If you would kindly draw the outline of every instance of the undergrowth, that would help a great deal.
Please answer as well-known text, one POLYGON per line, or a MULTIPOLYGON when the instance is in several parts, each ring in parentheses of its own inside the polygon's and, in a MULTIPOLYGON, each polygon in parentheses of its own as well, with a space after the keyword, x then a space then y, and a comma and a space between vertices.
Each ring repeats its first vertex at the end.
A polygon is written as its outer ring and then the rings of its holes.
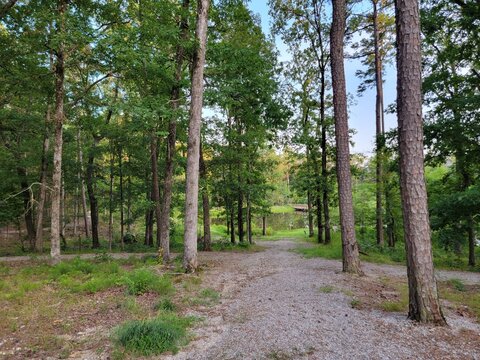
POLYGON ((128 321, 118 327, 114 333, 115 342, 129 352, 139 355, 148 356, 157 355, 167 351, 176 353, 179 347, 189 342, 187 328, 192 325, 194 319, 190 317, 180 317, 174 314, 167 313, 152 319, 144 320, 136 320, 128 321))

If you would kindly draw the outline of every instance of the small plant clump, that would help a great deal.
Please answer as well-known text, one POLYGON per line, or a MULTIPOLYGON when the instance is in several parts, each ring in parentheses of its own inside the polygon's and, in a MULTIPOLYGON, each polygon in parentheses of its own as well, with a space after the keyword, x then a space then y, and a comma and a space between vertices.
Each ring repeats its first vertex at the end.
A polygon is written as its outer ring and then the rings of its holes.
POLYGON ((166 295, 171 293, 175 290, 169 277, 164 276, 160 276, 156 274, 151 270, 146 268, 139 268, 125 275, 124 282, 127 287, 127 292, 132 295, 140 295, 147 292, 154 292, 160 294, 166 295))
POLYGON ((128 321, 116 329, 114 336, 116 343, 121 346, 126 350, 135 354, 146 356, 157 355, 167 351, 177 352, 179 347, 186 344, 188 340, 187 328, 192 324, 193 318, 182 317, 172 314, 165 314, 153 319, 128 321))

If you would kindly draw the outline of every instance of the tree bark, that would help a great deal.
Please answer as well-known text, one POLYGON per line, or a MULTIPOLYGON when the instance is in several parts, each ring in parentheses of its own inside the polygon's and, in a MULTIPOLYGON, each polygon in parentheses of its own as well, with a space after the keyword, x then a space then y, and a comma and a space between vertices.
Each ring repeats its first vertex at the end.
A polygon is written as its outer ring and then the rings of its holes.
POLYGON ((207 180, 207 172, 206 165, 204 160, 202 147, 200 143, 200 175, 204 181, 204 185, 202 191, 203 220, 203 228, 204 232, 203 243, 203 251, 211 251, 211 241, 210 218, 210 208, 208 191, 207 180))
MULTIPOLYGON (((314 235, 314 225, 313 221, 312 204, 311 194, 310 190, 307 190, 307 207, 308 219, 309 237, 313 237, 314 235)), ((308 149, 307 151, 307 162, 308 160, 308 149)))
MULTIPOLYGON (((153 246, 153 211, 150 207, 146 210, 145 221, 145 239, 144 244, 147 246, 153 246)), ((152 194, 152 187, 149 180, 149 172, 147 169, 145 178, 146 178, 145 182, 146 186, 146 195, 147 201, 151 201, 153 197, 152 194)))
POLYGON ((250 197, 247 193, 246 203, 247 201, 246 212, 246 217, 247 233, 247 237, 249 244, 253 244, 253 236, 252 227, 252 223, 251 204, 250 197))
POLYGON ((205 59, 207 33, 209 0, 197 0, 197 18, 195 36, 197 44, 193 59, 190 116, 188 135, 186 178, 186 196, 184 246, 185 246, 183 265, 186 272, 194 272, 197 267, 197 233, 198 209, 199 158, 200 136, 202 109, 203 105, 203 79, 205 59))
MULTIPOLYGON (((131 179, 130 174, 127 179, 127 232, 131 234, 131 179)), ((121 176, 120 181, 121 194, 123 198, 123 180, 121 176)), ((120 208, 122 220, 123 218, 123 200, 122 198, 121 204, 121 208, 120 208)), ((123 247, 123 236, 122 238, 122 249, 123 247)), ((122 225, 122 229, 123 231, 123 227, 122 225)))
POLYGON ((244 238, 243 215, 243 194, 241 190, 239 188, 237 207, 237 220, 238 232, 239 242, 243 244, 244 238))
POLYGON ((87 206, 85 186, 83 163, 83 154, 80 129, 78 129, 77 134, 78 157, 79 167, 78 180, 79 178, 81 197, 82 207, 85 233, 85 237, 88 238, 90 233, 89 228, 89 223, 87 206))
POLYGON ((421 71, 420 18, 418 0, 397 0, 395 4, 396 12, 397 47, 397 108, 400 158, 400 186, 403 210, 405 243, 407 254, 407 270, 409 290, 409 318, 417 321, 442 325, 446 324, 440 306, 434 275, 426 188, 424 174, 424 167, 422 113, 421 71))
MULTIPOLYGON (((65 77, 64 60, 64 44, 61 40, 56 51, 55 76, 55 122, 54 151, 52 185, 51 232, 51 249, 50 253, 54 262, 60 261, 60 243, 61 223, 60 219, 61 191, 62 169, 63 133, 64 109, 64 81, 65 77)), ((56 30, 62 35, 65 31, 65 14, 67 7, 67 0, 59 0, 58 7, 59 22, 56 30)))
MULTIPOLYGON (((307 192, 307 201, 308 217, 309 237, 314 237, 314 227, 312 207, 312 199, 310 187, 308 187, 307 192)), ((303 130, 305 136, 308 136, 308 127, 309 107, 305 105, 304 110, 305 111, 304 120, 303 130)), ((311 161, 310 146, 307 142, 306 151, 307 173, 310 174, 310 165, 311 161)))
POLYGON ((44 135, 42 150, 42 154, 40 170, 40 177, 39 181, 40 185, 40 189, 37 213, 35 237, 36 239, 36 249, 41 252, 43 252, 43 220, 45 207, 46 197, 47 180, 48 160, 48 153, 50 145, 50 140, 49 129, 51 118, 51 108, 48 104, 46 113, 44 135))
POLYGON ((344 66, 344 39, 346 24, 346 7, 345 0, 333 0, 333 16, 330 45, 331 49, 331 64, 333 95, 337 157, 337 174, 341 232, 343 256, 343 271, 358 274, 363 274, 360 265, 358 245, 356 240, 352 193, 351 175, 350 170, 349 137, 346 90, 344 66))
POLYGON ((100 138, 94 135, 93 144, 88 155, 87 169, 86 174, 87 191, 90 205, 91 225, 92 244, 92 248, 98 248, 100 247, 98 231, 98 206, 97 199, 95 195, 94 177, 95 167, 95 154, 100 138))
MULTIPOLYGON (((124 196, 123 173, 123 162, 122 158, 123 154, 122 146, 119 144, 118 151, 118 156, 119 176, 119 180, 120 202, 119 206, 120 208, 120 229, 121 245, 122 251, 124 248, 124 227, 125 223, 124 216, 124 196)), ((130 205, 129 203, 128 208, 130 212, 130 205)), ((129 192, 130 190, 130 184, 129 185, 129 192)), ((130 232, 130 230, 127 231, 130 232)), ((129 179, 130 181, 130 176, 129 179)))
POLYGON ((232 244, 235 244, 236 240, 235 236, 235 232, 234 215, 234 206, 233 201, 230 205, 230 210, 229 208, 230 214, 230 240, 232 244))
POLYGON ((112 249, 113 237, 113 216, 114 208, 113 197, 114 175, 114 165, 115 161, 114 154, 114 147, 111 140, 110 141, 110 171, 109 194, 109 218, 108 231, 109 247, 109 251, 113 250, 112 249))
POLYGON ((315 204, 315 208, 317 223, 317 243, 324 243, 323 236, 323 229, 322 206, 322 187, 321 183, 320 172, 318 164, 318 160, 316 152, 314 152, 312 161, 314 165, 315 187, 315 199, 314 197, 315 204))
MULTIPOLYGON (((329 206, 328 181, 327 158, 327 130, 325 114, 323 109, 321 120, 321 164, 322 186, 322 200, 324 219, 325 244, 329 244, 331 241, 331 234, 329 206)), ((321 79, 321 90, 322 108, 325 109, 325 90, 326 86, 325 73, 326 70, 324 66, 321 70, 322 74, 321 79)))
POLYGON ((176 50, 176 57, 175 82, 171 92, 172 110, 174 114, 169 124, 168 134, 166 148, 166 164, 161 211, 160 226, 160 246, 163 250, 163 260, 168 261, 170 257, 170 220, 174 169, 176 134, 177 123, 176 118, 180 103, 180 95, 182 75, 182 70, 185 50, 183 44, 188 38, 188 18, 189 0, 183 0, 182 5, 182 9, 183 13, 181 17, 180 26, 180 40, 176 50))
MULTIPOLYGON (((266 236, 266 218, 265 214, 262 218, 262 235, 265 236, 266 236)), ((312 228, 313 230, 313 227, 312 228)))
POLYGON ((372 0, 373 6, 373 20, 374 42, 375 79, 376 87, 376 238, 378 246, 384 246, 383 213, 383 201, 382 197, 383 193, 383 137, 384 133, 383 124, 383 93, 382 62, 380 51, 380 38, 378 20, 378 0, 372 0))
POLYGON ((152 198, 154 203, 156 226, 156 245, 159 249, 161 242, 160 231, 161 213, 160 192, 159 188, 158 167, 158 136, 154 135, 151 140, 150 148, 151 158, 152 184, 152 198))

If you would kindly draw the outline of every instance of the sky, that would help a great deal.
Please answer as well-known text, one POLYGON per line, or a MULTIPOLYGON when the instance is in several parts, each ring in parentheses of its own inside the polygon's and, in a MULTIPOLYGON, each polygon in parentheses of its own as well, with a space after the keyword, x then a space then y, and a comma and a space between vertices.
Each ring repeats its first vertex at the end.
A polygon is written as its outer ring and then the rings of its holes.
MULTIPOLYGON (((355 103, 349 106, 349 127, 357 132, 353 136, 354 145, 351 149, 351 153, 361 153, 367 155, 372 155, 374 147, 375 125, 375 89, 370 89, 365 92, 362 97, 357 96, 357 88, 361 81, 355 74, 357 70, 363 68, 359 60, 345 60, 345 71, 347 88, 347 92, 355 99, 355 103)), ((385 108, 394 102, 396 95, 396 75, 393 66, 385 68, 384 85, 384 100, 385 108)), ((268 0, 251 0, 248 5, 250 9, 261 17, 262 27, 265 34, 270 34, 270 26, 271 18, 268 13, 268 0)), ((280 60, 287 60, 289 57, 285 44, 277 37, 276 46, 280 53, 280 60)), ((396 119, 394 115, 385 114, 385 130, 387 131, 396 126, 396 119)))

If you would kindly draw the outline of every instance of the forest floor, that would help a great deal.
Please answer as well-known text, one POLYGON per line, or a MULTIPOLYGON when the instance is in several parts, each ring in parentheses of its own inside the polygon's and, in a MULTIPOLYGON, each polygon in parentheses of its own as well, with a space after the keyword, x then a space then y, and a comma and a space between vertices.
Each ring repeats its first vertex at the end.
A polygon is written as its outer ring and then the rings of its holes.
MULTIPOLYGON (((293 251, 300 244, 287 240, 272 242, 262 242, 265 251, 252 254, 230 253, 201 254, 201 260, 205 265, 203 284, 219 291, 222 297, 219 305, 198 310, 191 314, 207 319, 201 326, 195 330, 195 340, 178 354, 159 357, 167 359, 392 359, 480 359, 480 325, 474 314, 466 307, 441 300, 449 326, 444 328, 418 325, 406 319, 405 284, 406 280, 405 267, 399 266, 363 264, 366 276, 358 277, 341 273, 341 262, 317 258, 305 259, 293 251)), ((452 280, 479 294, 480 274, 445 271, 437 273, 439 281, 452 280)))
MULTIPOLYGON (((174 360, 203 359, 392 359, 480 359, 480 273, 448 271, 437 271, 443 307, 449 326, 444 328, 419 325, 406 319, 407 304, 406 272, 404 266, 362 263, 366 276, 360 277, 341 273, 341 261, 318 258, 307 259, 298 253, 298 248, 313 245, 291 240, 261 241, 261 247, 254 252, 239 251, 203 252, 199 253, 200 271, 195 275, 172 275, 177 291, 171 299, 181 316, 192 316, 197 319, 190 330, 192 340, 176 354, 165 354, 152 358, 174 360)), ((155 307, 161 298, 157 294, 148 293, 135 297, 126 294, 124 289, 116 287, 92 294, 70 293, 47 281, 47 287, 29 293, 6 307, 0 328, 0 358, 17 359, 30 358, 108 359, 139 358, 138 354, 131 355, 112 344, 112 329, 125 320, 151 318, 158 315, 155 307)), ((113 256, 131 260, 118 260, 127 271, 133 266, 143 266, 140 259, 135 260, 128 254, 116 254, 113 256)), ((13 274, 27 266, 28 262, 18 262, 8 265, 13 274)), ((152 269, 162 270, 154 265, 152 269)))

